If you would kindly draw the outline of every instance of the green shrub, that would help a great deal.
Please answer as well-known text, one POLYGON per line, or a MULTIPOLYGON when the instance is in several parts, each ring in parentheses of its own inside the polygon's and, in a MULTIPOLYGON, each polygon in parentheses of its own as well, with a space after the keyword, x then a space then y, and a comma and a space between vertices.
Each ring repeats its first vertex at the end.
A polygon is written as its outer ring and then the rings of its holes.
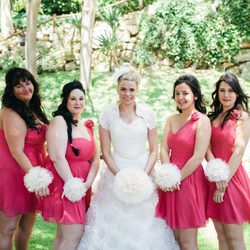
POLYGON ((173 0, 169 1, 161 0, 154 16, 145 16, 142 18, 141 27, 144 37, 141 47, 142 50, 149 51, 162 58, 168 57, 173 62, 176 67, 185 67, 194 64, 200 68, 216 67, 225 61, 232 61, 234 57, 238 54, 242 37, 239 28, 234 22, 230 22, 224 18, 226 14, 220 12, 212 13, 210 9, 211 7, 207 2, 193 1, 185 1, 173 0))
MULTIPOLYGON (((120 13, 122 14, 126 14, 131 12, 139 10, 139 0, 130 0, 130 1, 117 5, 116 8, 118 8, 120 13)), ((117 0, 100 0, 98 1, 97 2, 98 8, 101 8, 110 4, 117 2, 117 0)), ((144 7, 148 5, 154 3, 152 2, 156 2, 156 0, 144 0, 143 3, 144 7)))
POLYGON ((246 38, 250 36, 250 24, 249 26, 250 18, 250 4, 249 0, 233 0, 235 1, 227 0, 223 0, 221 5, 219 6, 219 10, 221 13, 223 17, 226 22, 236 26, 240 34, 243 38, 246 38))
POLYGON ((58 15, 65 14, 79 12, 81 9, 83 0, 72 0, 68 1, 62 0, 42 0, 41 7, 44 13, 47 14, 51 14, 49 15, 56 14, 58 15))
POLYGON ((24 59, 23 57, 19 55, 15 55, 8 53, 6 53, 6 54, 0 57, 0 70, 4 70, 5 71, 10 68, 13 67, 17 66, 18 67, 24 67, 24 59))

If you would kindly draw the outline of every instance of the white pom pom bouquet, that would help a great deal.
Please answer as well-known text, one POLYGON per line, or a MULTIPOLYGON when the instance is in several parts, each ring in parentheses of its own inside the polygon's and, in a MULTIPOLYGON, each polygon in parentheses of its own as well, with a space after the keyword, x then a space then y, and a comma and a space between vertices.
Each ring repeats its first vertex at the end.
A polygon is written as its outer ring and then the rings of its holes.
POLYGON ((163 190, 165 190, 174 186, 178 184, 180 184, 181 178, 181 173, 179 169, 175 164, 171 163, 166 163, 168 164, 156 164, 153 171, 153 176, 156 186, 163 190))
POLYGON ((41 167, 42 166, 37 166, 32 168, 25 174, 24 179, 24 184, 26 188, 27 188, 29 192, 35 192, 42 188, 47 188, 52 181, 53 177, 52 173, 46 169, 41 167))
POLYGON ((205 168, 205 174, 210 182, 225 181, 229 178, 230 170, 230 169, 226 162, 218 158, 217 158, 210 160, 207 164, 205 168))
POLYGON ((72 202, 77 202, 81 200, 83 196, 85 196, 87 190, 84 183, 83 182, 81 178, 74 177, 66 181, 63 187, 64 192, 63 190, 62 199, 65 195, 66 198, 72 202))
POLYGON ((115 177, 114 183, 113 186, 113 190, 116 196, 120 201, 131 204, 136 204, 148 199, 151 195, 154 189, 154 186, 150 178, 143 170, 134 168, 125 168, 121 170, 120 170, 115 177))

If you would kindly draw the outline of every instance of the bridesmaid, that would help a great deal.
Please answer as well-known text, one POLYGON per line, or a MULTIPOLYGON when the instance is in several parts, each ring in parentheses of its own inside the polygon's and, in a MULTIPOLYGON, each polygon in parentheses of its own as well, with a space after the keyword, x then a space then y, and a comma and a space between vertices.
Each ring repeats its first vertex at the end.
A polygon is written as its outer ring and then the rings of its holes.
POLYGON ((156 216, 160 217, 166 220, 167 224, 174 230, 175 237, 179 244, 181 249, 190 250, 198 249, 197 238, 197 232, 199 227, 205 226, 206 222, 206 216, 205 212, 207 195, 207 183, 201 163, 207 150, 209 143, 211 131, 209 119, 205 114, 206 112, 205 104, 198 80, 194 76, 188 75, 183 75, 177 79, 174 85, 173 95, 179 114, 174 114, 167 119, 163 135, 161 147, 161 160, 162 164, 169 163, 173 163, 180 169, 181 177, 181 183, 174 186, 166 190, 159 190, 159 201, 156 210, 156 216))
POLYGON ((212 218, 214 223, 218 238, 220 250, 246 250, 243 235, 243 222, 250 221, 250 180, 241 162, 245 150, 250 136, 250 122, 248 110, 248 97, 243 91, 236 76, 228 73, 220 77, 215 86, 215 90, 212 94, 213 102, 211 106, 212 110, 209 114, 211 120, 212 126, 211 147, 207 155, 208 161, 218 157, 227 163, 230 170, 229 178, 225 181, 216 182, 210 183, 207 211, 208 217, 212 218))
POLYGON ((41 212, 45 221, 52 222, 57 224, 57 231, 55 240, 53 245, 53 249, 63 250, 76 249, 82 235, 85 221, 85 214, 89 201, 87 200, 89 195, 87 191, 91 186, 97 173, 99 164, 99 154, 94 140, 93 121, 89 120, 85 121, 81 121, 81 114, 85 107, 85 99, 86 101, 85 91, 82 85, 79 81, 75 80, 64 85, 62 92, 62 101, 58 108, 53 114, 54 117, 49 126, 46 136, 48 143, 48 149, 49 157, 46 162, 45 166, 53 173, 54 177, 53 181, 49 188, 51 194, 43 199, 41 206, 41 212))
MULTIPOLYGON (((2 98, 2 108, 0 112, 0 174, 1 178, 0 185, 0 249, 12 249, 13 235, 15 234, 14 240, 16 249, 24 250, 28 248, 28 243, 35 220, 38 209, 38 200, 36 195, 28 190, 24 184, 24 176, 27 176, 35 170, 39 170, 37 166, 43 164, 45 157, 45 149, 44 145, 45 139, 45 134, 48 122, 41 106, 41 100, 39 94, 39 87, 33 75, 27 69, 15 67, 8 70, 5 77, 6 84, 2 98)), ((38 196, 48 195, 48 188, 41 188, 35 191, 38 196)))

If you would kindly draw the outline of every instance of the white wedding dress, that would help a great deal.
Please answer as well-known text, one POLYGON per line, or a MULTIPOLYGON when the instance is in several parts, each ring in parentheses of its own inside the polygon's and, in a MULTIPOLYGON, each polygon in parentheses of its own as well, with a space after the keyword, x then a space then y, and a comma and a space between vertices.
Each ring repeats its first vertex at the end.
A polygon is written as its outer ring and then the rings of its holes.
MULTIPOLYGON (((114 176, 106 166, 103 167, 97 189, 92 198, 90 207, 87 213, 87 219, 83 236, 77 250, 175 250, 180 249, 175 241, 172 230, 167 226, 163 220, 155 217, 155 208, 158 200, 156 192, 147 200, 138 204, 127 204, 122 202, 117 199, 113 191, 114 176)), ((130 167, 144 169, 148 158, 148 154, 146 149, 148 130, 156 127, 156 120, 153 112, 147 106, 137 103, 136 107, 137 119, 129 124, 124 123, 120 118, 118 104, 117 103, 106 106, 103 111, 99 120, 101 126, 109 131, 113 148, 113 158, 116 164, 119 169, 130 167)))

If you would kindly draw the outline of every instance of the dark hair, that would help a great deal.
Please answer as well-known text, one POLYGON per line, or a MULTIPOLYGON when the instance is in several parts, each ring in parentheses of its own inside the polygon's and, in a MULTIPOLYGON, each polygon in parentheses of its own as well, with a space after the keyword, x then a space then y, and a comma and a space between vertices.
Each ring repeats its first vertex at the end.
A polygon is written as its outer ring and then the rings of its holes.
POLYGON ((70 94, 72 90, 77 89, 81 90, 84 94, 85 96, 85 91, 81 83, 82 82, 80 82, 76 80, 72 80, 74 81, 68 83, 63 86, 61 97, 62 97, 62 101, 60 105, 58 106, 57 110, 52 113, 53 117, 58 116, 60 116, 59 115, 63 117, 67 125, 68 140, 71 146, 73 152, 77 157, 79 154, 79 149, 75 148, 72 143, 72 124, 75 126, 77 126, 78 121, 77 120, 73 120, 73 116, 72 115, 67 108, 67 102, 70 94))
POLYGON ((213 103, 210 106, 212 110, 208 115, 211 121, 214 121, 222 111, 222 106, 219 100, 219 94, 218 94, 221 82, 223 81, 227 83, 237 95, 237 97, 233 107, 229 110, 226 113, 221 125, 223 129, 225 124, 230 117, 230 113, 233 109, 244 110, 248 112, 248 98, 249 98, 243 91, 236 76, 230 73, 225 73, 227 74, 223 74, 215 84, 215 90, 212 94, 213 103))
POLYGON ((33 75, 27 70, 25 68, 13 67, 8 70, 5 76, 5 81, 6 85, 3 93, 2 100, 2 107, 10 108, 16 112, 25 122, 28 128, 35 129, 37 124, 36 121, 37 118, 41 120, 43 123, 48 124, 48 120, 43 110, 41 103, 41 99, 39 93, 39 87, 33 75), (18 85, 21 81, 29 81, 33 84, 34 92, 30 101, 28 106, 22 101, 15 97, 13 93, 13 88, 18 85))
MULTIPOLYGON (((187 84, 190 88, 195 97, 196 97, 195 102, 195 107, 198 111, 202 113, 206 113, 206 102, 201 92, 201 88, 198 79, 191 75, 182 75, 175 81, 173 91, 173 95, 172 97, 174 100, 175 96, 175 92, 176 86, 183 83, 187 84)), ((182 110, 177 107, 177 109, 181 114, 182 112, 182 110)))

